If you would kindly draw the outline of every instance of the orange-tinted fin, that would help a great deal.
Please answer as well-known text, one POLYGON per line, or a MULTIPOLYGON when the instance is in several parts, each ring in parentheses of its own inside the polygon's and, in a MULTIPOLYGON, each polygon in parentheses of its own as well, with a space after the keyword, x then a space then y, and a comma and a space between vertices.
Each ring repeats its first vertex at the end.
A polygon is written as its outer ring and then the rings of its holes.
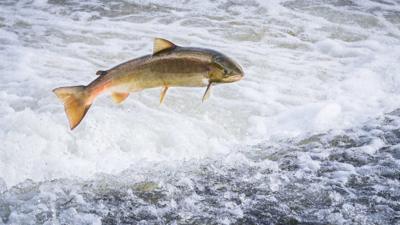
POLYGON ((70 125, 71 130, 75 128, 81 121, 87 112, 91 105, 90 96, 87 92, 85 86, 73 86, 69 87, 62 87, 54 89, 53 91, 57 96, 64 104, 64 108, 70 125))
POLYGON ((119 104, 120 103, 124 101, 129 95, 129 93, 119 92, 113 92, 112 94, 112 98, 114 102, 119 104))
POLYGON ((176 46, 175 44, 165 39, 159 38, 155 38, 154 41, 153 50, 153 54, 155 54, 167 49, 175 48, 176 46))
POLYGON ((209 82, 209 83, 203 96, 202 101, 203 102, 208 99, 210 95, 212 82, 209 82))
POLYGON ((160 94, 160 103, 161 105, 163 101, 165 96, 168 89, 168 86, 164 86, 160 94))

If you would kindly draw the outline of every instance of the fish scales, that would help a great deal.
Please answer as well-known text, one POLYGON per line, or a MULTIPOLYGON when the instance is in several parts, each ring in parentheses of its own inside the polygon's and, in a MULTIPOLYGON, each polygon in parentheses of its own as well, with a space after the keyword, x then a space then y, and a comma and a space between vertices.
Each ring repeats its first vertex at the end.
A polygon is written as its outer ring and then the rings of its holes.
POLYGON ((242 79, 243 75, 243 70, 237 63, 225 55, 214 50, 201 48, 181 47, 176 45, 171 42, 164 39, 156 38, 154 44, 154 49, 153 54, 140 57, 120 64, 108 70, 95 72, 99 77, 87 85, 64 87, 57 88, 53 90, 56 95, 64 104, 65 111, 70 124, 70 128, 73 129, 79 124, 87 112, 96 97, 102 93, 108 91, 112 91, 112 99, 117 103, 121 103, 128 97, 130 92, 138 91, 150 88, 162 87, 160 98, 160 103, 162 103, 169 87, 207 87, 203 97, 203 101, 209 97, 211 85, 222 83, 230 83, 242 79))

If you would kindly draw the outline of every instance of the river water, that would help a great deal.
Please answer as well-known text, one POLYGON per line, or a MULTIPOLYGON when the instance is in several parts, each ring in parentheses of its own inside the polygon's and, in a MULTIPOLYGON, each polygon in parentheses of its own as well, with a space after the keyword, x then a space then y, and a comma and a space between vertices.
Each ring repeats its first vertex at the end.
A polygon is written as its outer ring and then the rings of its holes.
POLYGON ((180 0, 168 3, 163 1, 49 0, 1 0, 0 8, 0 224, 400 224, 400 110, 400 24, 400 2, 393 0, 276 1, 180 0), (183 46, 211 48, 225 53, 241 64, 246 76, 241 82, 215 86, 209 100, 202 104, 201 97, 205 90, 200 88, 175 88, 169 90, 163 105, 159 105, 159 88, 132 94, 122 105, 114 105, 109 95, 101 95, 94 103, 83 121, 74 131, 70 131, 62 105, 51 91, 54 87, 87 84, 95 78, 97 70, 110 68, 124 61, 151 53, 154 37, 163 37, 183 46))

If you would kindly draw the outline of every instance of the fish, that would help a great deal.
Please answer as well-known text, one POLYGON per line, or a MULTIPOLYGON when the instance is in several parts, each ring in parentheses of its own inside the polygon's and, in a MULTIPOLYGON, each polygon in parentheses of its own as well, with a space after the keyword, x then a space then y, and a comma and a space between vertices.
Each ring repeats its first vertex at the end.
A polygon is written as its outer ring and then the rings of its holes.
POLYGON ((202 100, 204 102, 210 95, 211 87, 216 84, 237 82, 242 79, 244 75, 242 67, 232 59, 222 53, 212 49, 192 47, 182 47, 162 38, 154 38, 153 53, 127 61, 107 70, 100 70, 96 72, 97 78, 87 85, 72 86, 55 88, 53 91, 64 105, 64 109, 68 119, 71 131, 78 126, 88 111, 96 97, 107 91, 111 93, 112 100, 116 103, 121 103, 128 97, 130 93, 140 91, 145 89, 161 87, 160 104, 164 101, 168 89, 172 87, 206 87, 202 100))

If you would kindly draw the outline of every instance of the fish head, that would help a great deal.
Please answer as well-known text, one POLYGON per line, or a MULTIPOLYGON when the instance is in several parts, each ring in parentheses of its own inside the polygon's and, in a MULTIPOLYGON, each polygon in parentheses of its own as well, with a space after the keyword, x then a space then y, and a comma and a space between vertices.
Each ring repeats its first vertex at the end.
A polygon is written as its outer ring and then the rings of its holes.
POLYGON ((229 83, 238 81, 242 79, 244 75, 243 71, 240 65, 235 62, 234 60, 220 53, 213 55, 212 60, 211 67, 212 67, 210 75, 210 81, 214 82, 215 83, 229 83))

